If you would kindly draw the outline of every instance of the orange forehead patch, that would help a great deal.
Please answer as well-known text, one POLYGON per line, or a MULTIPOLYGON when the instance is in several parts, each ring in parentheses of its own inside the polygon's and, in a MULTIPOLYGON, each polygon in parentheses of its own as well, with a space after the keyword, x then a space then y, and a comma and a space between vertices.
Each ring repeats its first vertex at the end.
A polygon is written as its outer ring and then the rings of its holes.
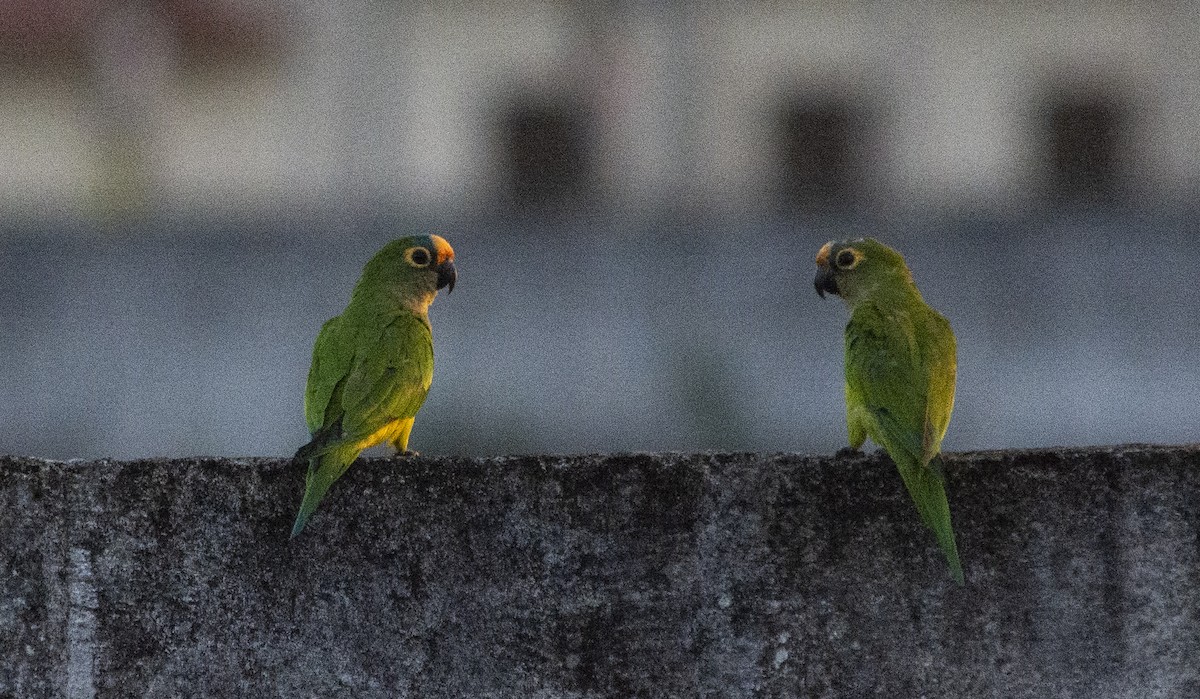
POLYGON ((435 264, 439 264, 445 261, 454 259, 454 251, 448 242, 440 236, 436 235, 431 235, 430 237, 433 243, 435 264))
POLYGON ((820 266, 827 266, 832 247, 833 242, 829 242, 822 246, 816 255, 816 264, 820 266))

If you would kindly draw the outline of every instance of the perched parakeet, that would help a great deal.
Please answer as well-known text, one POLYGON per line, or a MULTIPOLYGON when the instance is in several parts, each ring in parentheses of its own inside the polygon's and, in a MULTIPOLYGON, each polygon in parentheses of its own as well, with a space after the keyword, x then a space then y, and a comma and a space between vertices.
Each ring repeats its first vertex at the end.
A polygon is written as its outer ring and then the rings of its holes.
POLYGON ((427 312, 439 289, 453 290, 457 275, 452 247, 442 237, 432 235, 407 237, 389 242, 367 263, 343 313, 325 322, 315 342, 305 395, 305 415, 312 440, 297 451, 296 458, 308 462, 305 493, 291 535, 297 537, 332 483, 342 476, 362 450, 386 442, 404 454, 415 417, 431 385, 433 370, 432 334, 427 312))
POLYGON ((842 296, 852 313, 845 331, 845 396, 850 447, 857 450, 868 436, 892 457, 924 523, 933 530, 955 578, 962 585, 963 575, 952 528, 939 451, 953 410, 956 378, 956 339, 947 320, 923 301, 901 254, 876 240, 870 238, 824 244, 817 255, 816 292, 823 298, 826 291, 842 296))

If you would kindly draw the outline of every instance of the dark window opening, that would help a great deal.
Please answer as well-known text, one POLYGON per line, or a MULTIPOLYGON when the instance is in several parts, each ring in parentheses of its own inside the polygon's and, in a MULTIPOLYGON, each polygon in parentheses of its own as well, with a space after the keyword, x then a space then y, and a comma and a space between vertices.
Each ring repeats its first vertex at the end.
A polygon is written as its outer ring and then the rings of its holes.
POLYGON ((848 204, 855 193, 858 166, 855 147, 862 125, 849 105, 841 101, 797 102, 784 107, 778 121, 779 152, 781 168, 779 175, 779 198, 784 206, 809 209, 848 204))
POLYGON ((583 110, 570 103, 521 103, 506 114, 501 124, 502 156, 507 174, 510 201, 518 205, 537 205, 571 203, 585 195, 590 181, 589 138, 587 120, 583 110))
POLYGON ((248 5, 244 3, 213 2, 209 0, 168 0, 163 6, 177 38, 181 61, 185 69, 221 68, 262 63, 279 55, 282 41, 278 20, 281 10, 274 1, 248 5))
POLYGON ((1061 97, 1052 99, 1046 106, 1045 117, 1048 140, 1046 157, 1049 161, 1047 185, 1051 198, 1064 202, 1105 200, 1122 194, 1127 165, 1122 148, 1126 117, 1120 104, 1109 96, 1092 95, 1080 97, 1061 97))

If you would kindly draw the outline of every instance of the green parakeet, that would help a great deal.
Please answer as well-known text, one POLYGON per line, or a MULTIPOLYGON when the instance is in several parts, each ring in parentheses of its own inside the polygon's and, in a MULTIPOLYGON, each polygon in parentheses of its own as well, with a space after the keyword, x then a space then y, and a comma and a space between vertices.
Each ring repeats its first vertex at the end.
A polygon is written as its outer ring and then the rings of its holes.
POLYGON ((333 482, 342 476, 362 450, 385 442, 404 454, 415 417, 431 385, 433 370, 432 334, 427 312, 439 289, 453 290, 457 275, 452 247, 441 237, 434 235, 406 237, 388 243, 367 263, 343 313, 325 322, 315 342, 305 395, 305 416, 312 440, 297 451, 296 458, 308 463, 305 493, 291 535, 297 536, 333 482))
POLYGON ((940 449, 953 409, 956 378, 956 339, 947 320, 924 302, 900 253, 871 238, 825 244, 817 254, 816 290, 823 298, 826 291, 841 296, 852 312, 845 330, 845 399, 850 448, 857 450, 868 436, 888 453, 894 461, 924 523, 933 530, 957 582, 963 584, 963 574, 957 550, 945 488, 940 449))

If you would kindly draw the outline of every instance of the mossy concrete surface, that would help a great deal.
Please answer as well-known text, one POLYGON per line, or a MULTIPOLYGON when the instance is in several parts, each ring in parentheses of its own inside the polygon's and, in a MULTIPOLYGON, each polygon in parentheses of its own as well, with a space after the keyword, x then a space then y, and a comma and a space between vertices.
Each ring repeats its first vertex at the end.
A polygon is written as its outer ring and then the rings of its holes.
POLYGON ((287 539, 303 485, 303 467, 278 458, 65 462, 0 457, 0 697, 834 697, 1200 697, 1200 446, 1136 446, 948 454, 946 475, 968 584, 957 587, 885 456, 811 457, 787 454, 646 454, 365 460, 335 485, 301 537, 287 539))

